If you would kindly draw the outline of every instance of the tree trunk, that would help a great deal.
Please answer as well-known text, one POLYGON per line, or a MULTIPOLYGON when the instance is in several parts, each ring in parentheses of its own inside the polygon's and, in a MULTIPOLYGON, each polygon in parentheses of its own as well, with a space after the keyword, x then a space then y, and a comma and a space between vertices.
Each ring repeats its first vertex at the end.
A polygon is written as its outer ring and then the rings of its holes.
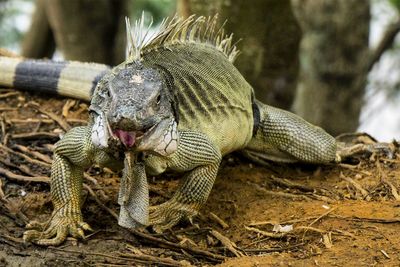
POLYGON ((125 50, 124 39, 120 35, 125 36, 124 29, 125 26, 124 17, 127 13, 125 0, 71 0, 67 1, 61 0, 46 0, 46 13, 55 37, 57 46, 62 52, 67 59, 85 61, 92 61, 114 65, 123 61, 125 56, 125 50))
POLYGON ((221 22, 227 21, 225 26, 226 32, 235 34, 236 40, 242 39, 238 45, 241 53, 235 64, 247 80, 254 88, 258 99, 266 103, 286 109, 291 107, 296 85, 298 70, 298 50, 301 34, 299 27, 292 12, 290 0, 255 0, 251 1, 241 0, 232 1, 220 0, 178 0, 178 12, 185 17, 191 14, 210 16, 219 13, 221 22))
POLYGON ((32 18, 32 20, 30 28, 24 37, 22 44, 22 49, 21 55, 25 57, 32 58, 45 58, 43 57, 51 58, 55 50, 55 43, 53 35, 46 15, 45 4, 45 0, 36 0, 36 8, 32 18))
POLYGON ((326 0, 322 1, 308 0, 297 0, 293 2, 295 11, 303 31, 303 38, 300 49, 301 71, 294 107, 294 111, 307 120, 326 129, 330 133, 335 135, 345 132, 352 132, 358 128, 360 110, 362 105, 366 78, 365 64, 367 64, 369 27, 370 18, 369 7, 369 1, 349 0, 326 0))

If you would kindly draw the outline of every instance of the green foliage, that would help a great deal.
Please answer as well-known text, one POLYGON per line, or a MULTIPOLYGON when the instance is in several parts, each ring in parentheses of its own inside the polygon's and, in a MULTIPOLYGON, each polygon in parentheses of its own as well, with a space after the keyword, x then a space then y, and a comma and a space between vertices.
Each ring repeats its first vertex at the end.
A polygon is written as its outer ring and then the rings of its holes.
MULTIPOLYGON (((18 27, 17 22, 19 16, 25 14, 23 10, 17 6, 16 2, 8 0, 0 0, 0 47, 4 47, 10 49, 15 49, 22 38, 23 34, 18 27)), ((18 1, 21 2, 33 2, 30 0, 18 1)))
POLYGON ((389 0, 389 2, 398 10, 396 11, 400 11, 400 0, 389 0))
POLYGON ((176 0, 135 0, 130 2, 129 10, 132 18, 135 19, 140 17, 143 11, 144 11, 147 18, 153 17, 154 24, 160 23, 163 18, 173 15, 175 12, 176 0))

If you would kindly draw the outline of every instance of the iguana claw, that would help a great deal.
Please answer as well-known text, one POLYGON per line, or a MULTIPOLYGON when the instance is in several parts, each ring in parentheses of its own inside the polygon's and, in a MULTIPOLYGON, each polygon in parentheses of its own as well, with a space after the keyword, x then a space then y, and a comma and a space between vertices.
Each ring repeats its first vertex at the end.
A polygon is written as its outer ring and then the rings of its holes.
POLYGON ((55 246, 59 245, 64 242, 67 236, 70 235, 74 237, 83 239, 85 237, 84 230, 92 231, 91 227, 86 223, 79 219, 77 219, 66 216, 55 215, 50 221, 42 223, 33 221, 26 226, 27 229, 31 229, 24 232, 23 238, 25 242, 30 242, 34 243, 38 245, 49 246, 55 246))
POLYGON ((159 233, 171 228, 177 224, 180 220, 185 218, 190 220, 193 217, 198 214, 198 210, 197 205, 193 205, 183 204, 173 200, 171 200, 156 206, 151 206, 149 209, 149 225, 152 225, 153 229, 159 233))

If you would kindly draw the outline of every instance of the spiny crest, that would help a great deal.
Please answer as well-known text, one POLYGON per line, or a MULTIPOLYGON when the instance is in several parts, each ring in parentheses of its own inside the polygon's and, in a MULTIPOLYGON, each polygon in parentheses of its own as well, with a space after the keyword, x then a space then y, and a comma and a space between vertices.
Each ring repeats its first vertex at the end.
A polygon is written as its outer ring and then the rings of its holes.
POLYGON ((217 15, 206 18, 202 16, 198 17, 194 15, 184 19, 176 15, 172 19, 167 18, 163 20, 159 26, 155 30, 151 29, 152 20, 148 26, 144 26, 144 13, 142 13, 142 17, 134 23, 133 31, 131 28, 130 23, 128 18, 126 18, 127 38, 127 59, 131 60, 140 61, 144 53, 173 44, 180 43, 191 43, 196 42, 209 44, 213 46, 218 50, 224 53, 232 63, 240 53, 233 41, 233 34, 227 35, 223 29, 224 23, 221 27, 217 28, 217 15))

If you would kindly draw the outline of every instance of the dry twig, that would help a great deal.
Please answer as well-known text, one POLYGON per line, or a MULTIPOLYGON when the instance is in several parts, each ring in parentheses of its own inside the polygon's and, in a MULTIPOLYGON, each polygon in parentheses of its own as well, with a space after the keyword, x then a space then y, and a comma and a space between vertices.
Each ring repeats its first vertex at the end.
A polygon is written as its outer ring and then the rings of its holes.
POLYGON ((52 139, 59 138, 59 134, 47 132, 31 132, 29 133, 10 134, 12 135, 10 137, 13 139, 44 139, 42 138, 52 139))
POLYGON ((50 164, 52 163, 52 159, 48 156, 39 152, 35 151, 32 150, 25 146, 16 144, 14 147, 21 151, 31 155, 45 162, 50 164))
POLYGON ((212 212, 209 213, 211 219, 218 223, 220 225, 221 225, 222 228, 225 229, 229 228, 229 225, 223 220, 214 213, 212 212))
POLYGON ((63 129, 63 130, 67 131, 72 128, 71 127, 67 122, 66 120, 59 116, 49 111, 47 111, 39 107, 40 106, 31 102, 27 105, 46 115, 58 123, 63 129))
MULTIPOLYGON (((178 244, 162 239, 155 237, 135 229, 126 229, 131 233, 161 247, 166 247, 177 251, 186 250, 196 255, 200 255, 214 261, 220 262, 226 259, 227 257, 216 254, 197 248, 193 248, 183 244, 178 244)), ((85 187, 94 198, 101 208, 102 208, 110 214, 115 218, 118 219, 118 215, 113 211, 105 206, 98 198, 91 189, 89 186, 85 187)))
POLYGON ((369 197, 369 192, 366 190, 358 183, 351 178, 346 176, 341 172, 340 173, 340 178, 341 178, 351 183, 356 189, 360 191, 365 200, 370 201, 371 199, 370 195, 369 197))
POLYGON ((31 170, 27 165, 23 164, 17 164, 19 165, 14 164, 7 160, 0 158, 0 162, 9 167, 14 168, 19 170, 23 173, 29 176, 35 177, 36 176, 41 176, 36 173, 32 171, 31 170))
POLYGON ((183 244, 177 244, 163 239, 157 238, 145 233, 135 229, 128 229, 128 232, 129 231, 135 235, 140 237, 151 243, 161 247, 164 247, 178 251, 185 250, 186 250, 192 254, 197 255, 199 255, 205 257, 210 260, 217 261, 217 262, 224 261, 227 257, 221 255, 215 254, 211 252, 197 248, 193 248, 183 244))
POLYGON ((217 231, 216 230, 212 230, 210 233, 217 239, 231 252, 237 257, 241 257, 246 256, 246 254, 239 250, 236 244, 226 237, 217 231))
POLYGON ((308 201, 312 200, 309 196, 295 194, 283 192, 277 192, 269 190, 266 189, 255 183, 247 182, 251 185, 252 185, 259 191, 269 195, 274 196, 282 197, 294 199, 299 199, 308 201))
POLYGON ((8 178, 14 180, 28 182, 40 182, 49 183, 50 181, 49 177, 43 176, 37 176, 33 177, 16 174, 10 171, 0 167, 0 174, 4 175, 8 178))
POLYGON ((316 192, 317 190, 318 189, 314 188, 304 185, 296 183, 293 182, 283 178, 278 178, 273 175, 271 175, 270 179, 276 184, 277 184, 284 187, 296 189, 300 190, 304 192, 316 192))
POLYGON ((20 94, 21 93, 17 92, 13 91, 15 92, 10 92, 2 94, 0 94, 0 99, 2 99, 10 97, 16 96, 20 94))
POLYGON ((281 238, 286 236, 288 234, 286 233, 274 233, 261 230, 257 228, 245 226, 245 229, 251 231, 255 232, 264 236, 272 238, 281 238))
POLYGON ((360 170, 357 168, 361 165, 359 164, 355 165, 345 164, 343 163, 339 163, 341 164, 337 164, 341 167, 357 173, 361 173, 368 176, 372 176, 372 173, 368 171, 362 170, 360 170))
POLYGON ((98 205, 103 209, 106 211, 113 217, 117 220, 118 220, 118 216, 114 211, 109 208, 104 204, 101 201, 97 196, 95 192, 91 189, 91 187, 86 184, 83 184, 84 187, 95 200, 98 205))
POLYGON ((308 227, 310 227, 314 224, 320 220, 324 217, 325 217, 338 208, 336 207, 334 207, 332 208, 318 217, 309 224, 308 227))
POLYGON ((22 153, 18 152, 15 151, 1 144, 0 145, 0 149, 2 149, 7 152, 10 153, 14 154, 21 157, 27 161, 33 164, 36 164, 46 168, 50 168, 51 166, 51 164, 41 161, 33 159, 26 155, 22 153))
POLYGON ((2 200, 3 199, 5 195, 3 189, 3 184, 1 178, 0 180, 0 200, 2 200))
POLYGON ((11 111, 15 111, 18 109, 16 108, 4 107, 0 107, 0 111, 2 112, 11 111))
POLYGON ((69 111, 74 105, 75 105, 76 101, 71 99, 68 99, 65 103, 62 109, 62 115, 64 118, 68 117, 69 111))
MULTIPOLYGON (((40 119, 32 118, 22 119, 16 118, 12 118, 5 121, 8 123, 23 124, 32 123, 36 123, 53 124, 54 122, 54 120, 50 119, 40 119)), ((76 123, 87 124, 87 120, 72 118, 66 118, 65 120, 70 123, 76 123)), ((6 108, 8 109, 4 108, 5 109, 0 108, 0 111, 13 111, 18 109, 6 108)))

